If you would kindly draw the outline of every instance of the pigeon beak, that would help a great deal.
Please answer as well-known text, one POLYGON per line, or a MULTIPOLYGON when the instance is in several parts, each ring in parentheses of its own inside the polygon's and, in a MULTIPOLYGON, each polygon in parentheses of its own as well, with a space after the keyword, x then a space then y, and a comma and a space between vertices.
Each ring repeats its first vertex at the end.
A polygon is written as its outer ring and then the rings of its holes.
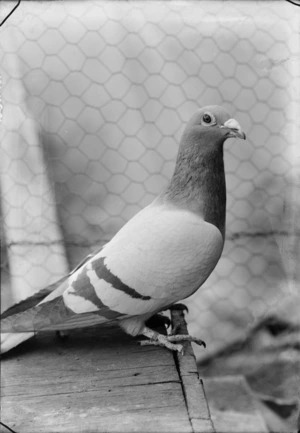
POLYGON ((228 139, 230 137, 237 137, 242 139, 246 139, 246 136, 242 129, 240 125, 235 119, 232 118, 228 120, 220 127, 229 129, 229 134, 227 135, 228 139))

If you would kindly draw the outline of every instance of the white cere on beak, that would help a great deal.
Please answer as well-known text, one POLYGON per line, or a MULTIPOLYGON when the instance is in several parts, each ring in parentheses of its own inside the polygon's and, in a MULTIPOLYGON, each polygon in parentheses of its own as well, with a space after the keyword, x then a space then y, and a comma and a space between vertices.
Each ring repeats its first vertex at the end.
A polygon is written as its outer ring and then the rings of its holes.
POLYGON ((246 139, 246 136, 242 129, 240 125, 235 119, 232 118, 228 120, 221 126, 230 130, 230 137, 238 137, 242 139, 246 139))

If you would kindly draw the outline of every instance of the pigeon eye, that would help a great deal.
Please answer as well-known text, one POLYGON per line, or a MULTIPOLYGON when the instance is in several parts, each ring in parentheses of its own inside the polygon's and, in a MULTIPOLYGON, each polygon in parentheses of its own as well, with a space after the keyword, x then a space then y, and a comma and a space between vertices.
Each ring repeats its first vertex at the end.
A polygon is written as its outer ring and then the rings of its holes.
POLYGON ((203 123, 207 125, 211 125, 216 123, 216 119, 215 118, 212 114, 208 113, 204 113, 203 117, 202 118, 203 123))

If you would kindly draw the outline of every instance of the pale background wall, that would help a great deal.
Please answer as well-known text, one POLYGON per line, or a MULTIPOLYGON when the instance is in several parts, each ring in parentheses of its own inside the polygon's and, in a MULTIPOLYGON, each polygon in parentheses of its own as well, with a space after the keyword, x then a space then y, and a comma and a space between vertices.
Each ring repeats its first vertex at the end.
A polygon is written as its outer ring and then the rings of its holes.
MULTIPOLYGON (((180 136, 187 121, 198 107, 208 104, 221 104, 239 121, 247 135, 247 141, 229 140, 226 144, 225 162, 228 193, 227 240, 223 256, 214 273, 199 292, 188 302, 190 331, 206 340, 211 348, 224 343, 242 332, 258 318, 271 311, 277 311, 283 303, 298 302, 296 287, 300 277, 297 262, 299 255, 299 211, 297 199, 299 192, 299 109, 299 23, 294 7, 285 2, 221 2, 24 2, 1 29, 0 44, 3 115, 3 149, 7 153, 11 146, 23 146, 18 166, 23 188, 31 177, 27 154, 33 144, 27 129, 33 129, 44 152, 45 163, 55 195, 56 209, 69 260, 72 265, 88 251, 92 250, 109 238, 132 216, 158 194, 172 174, 180 136)), ((42 287, 58 275, 57 265, 45 265, 45 259, 38 265, 44 270, 43 278, 36 283, 42 287)), ((7 191, 2 188, 3 232, 6 228, 5 216, 11 206, 7 191)), ((41 216, 47 219, 47 203, 42 201, 39 212, 29 218, 28 225, 41 216)), ((10 176, 9 165, 5 165, 3 181, 10 176)), ((31 206, 16 199, 20 208, 31 206)), ((7 263, 4 257, 3 268, 4 273, 7 263)), ((46 250, 53 253, 53 244, 46 250)))

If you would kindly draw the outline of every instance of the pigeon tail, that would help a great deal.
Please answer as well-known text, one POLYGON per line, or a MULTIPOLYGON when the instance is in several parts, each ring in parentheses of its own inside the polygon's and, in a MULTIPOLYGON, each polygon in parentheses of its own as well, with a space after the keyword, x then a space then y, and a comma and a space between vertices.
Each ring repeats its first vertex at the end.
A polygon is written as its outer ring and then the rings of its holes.
POLYGON ((77 314, 65 305, 63 295, 56 298, 40 304, 26 310, 3 318, 1 317, 1 333, 19 333, 26 332, 67 330, 85 327, 105 322, 111 321, 114 318, 108 319, 97 312, 91 313, 90 312, 77 314))

